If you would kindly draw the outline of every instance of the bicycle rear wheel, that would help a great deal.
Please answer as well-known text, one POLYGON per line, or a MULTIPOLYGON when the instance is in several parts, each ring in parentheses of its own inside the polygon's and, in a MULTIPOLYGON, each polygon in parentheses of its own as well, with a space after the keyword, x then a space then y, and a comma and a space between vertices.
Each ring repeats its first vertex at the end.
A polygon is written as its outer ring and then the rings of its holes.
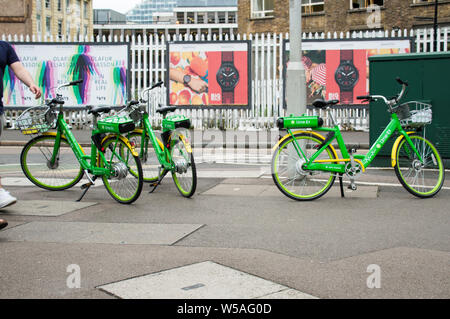
POLYGON ((172 176, 175 184, 181 195, 187 198, 192 197, 196 190, 197 182, 197 173, 194 158, 192 153, 192 149, 188 150, 190 146, 189 142, 185 140, 185 136, 181 133, 177 131, 174 131, 171 140, 171 147, 170 152, 173 163, 175 167, 172 172, 172 176))
MULTIPOLYGON (((134 145, 135 149, 139 154, 142 166, 143 174, 143 178, 144 182, 156 182, 163 173, 163 169, 160 169, 161 165, 158 158, 153 146, 152 142, 146 133, 144 141, 142 138, 142 133, 134 132, 128 135, 128 138, 131 144, 134 145), (143 142, 144 144, 142 148, 143 142)), ((134 175, 138 173, 133 172, 134 175)), ((159 140, 156 141, 159 142, 159 140)))
POLYGON ((117 136, 112 136, 103 141, 102 147, 105 151, 104 155, 107 162, 104 162, 103 158, 99 154, 99 166, 103 168, 110 168, 111 176, 102 176, 103 182, 110 195, 118 202, 124 204, 130 204, 137 200, 142 192, 143 184, 143 174, 140 160, 138 156, 133 155, 133 151, 127 143, 126 143, 117 136))
POLYGON ((420 198, 429 198, 434 196, 439 192, 443 185, 445 177, 445 171, 442 159, 439 153, 434 145, 424 137, 417 135, 410 135, 411 140, 423 159, 423 164, 418 158, 405 138, 400 143, 397 149, 395 171, 399 180, 406 190, 412 194, 420 198))
MULTIPOLYGON (((336 177, 335 173, 320 171, 305 171, 302 167, 306 160, 299 157, 294 145, 295 141, 301 145, 308 159, 317 151, 323 140, 311 134, 305 133, 299 133, 294 136, 294 138, 290 137, 280 144, 274 153, 272 161, 272 176, 275 183, 278 188, 283 194, 292 199, 300 201, 305 201, 317 199, 326 194, 333 185, 336 177)), ((336 159, 333 152, 330 147, 321 153, 318 159, 336 159)))
POLYGON ((55 162, 52 165, 51 161, 55 150, 56 136, 50 135, 43 135, 35 138, 26 144, 21 153, 20 161, 23 172, 28 179, 37 186, 44 189, 54 191, 60 191, 68 189, 76 185, 83 178, 83 171, 68 142, 65 138, 61 137, 60 145, 58 149, 55 162))

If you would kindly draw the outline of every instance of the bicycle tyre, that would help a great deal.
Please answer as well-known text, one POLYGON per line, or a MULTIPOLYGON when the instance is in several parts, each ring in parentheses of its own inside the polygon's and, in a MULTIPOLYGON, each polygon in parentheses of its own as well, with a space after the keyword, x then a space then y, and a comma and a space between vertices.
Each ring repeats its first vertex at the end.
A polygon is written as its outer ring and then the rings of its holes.
MULTIPOLYGON (((309 201, 317 199, 321 197, 327 193, 333 185, 336 178, 336 173, 317 171, 304 171, 300 168, 305 162, 299 158, 293 146, 294 140, 303 140, 309 144, 309 146, 305 145, 305 153, 308 158, 317 151, 317 147, 322 144, 324 140, 312 134, 306 133, 298 133, 288 138, 279 145, 274 152, 272 160, 272 177, 275 184, 280 191, 286 196, 294 200, 301 201, 309 201), (290 169, 289 158, 295 160, 295 172, 290 169), (295 173, 295 177, 284 176, 285 171, 287 175, 295 173), (320 179, 325 178, 325 183, 320 179), (292 185, 287 185, 288 181, 292 185), (291 170, 289 174, 288 170, 291 170), (323 175, 323 177, 317 175, 323 175)), ((318 159, 337 159, 331 148, 327 147, 322 153, 326 156, 318 159)))
POLYGON ((172 173, 172 177, 177 188, 180 193, 183 197, 189 198, 193 196, 196 190, 197 184, 197 176, 196 167, 194 159, 193 154, 186 149, 186 145, 184 141, 183 142, 184 137, 179 133, 175 131, 176 136, 172 137, 170 153, 173 162, 175 167, 172 173))
MULTIPOLYGON (((127 137, 138 153, 140 158, 143 172, 143 179, 145 183, 150 183, 158 181, 159 177, 164 174, 164 170, 159 168, 161 167, 159 160, 155 151, 152 143, 148 134, 145 135, 146 140, 145 142, 147 146, 145 150, 142 150, 141 146, 142 140, 142 133, 132 132, 127 137)), ((160 143, 159 138, 156 142, 160 143)), ((135 175, 136 173, 131 172, 135 175)))
POLYGON ((422 154, 425 165, 421 164, 416 155, 410 147, 405 138, 402 139, 396 151, 396 160, 395 171, 398 178, 403 187, 410 193, 415 196, 421 198, 430 198, 436 195, 442 188, 445 178, 445 170, 441 156, 435 146, 429 140, 419 135, 415 134, 409 136, 420 154, 422 154), (422 186, 416 183, 422 181, 422 186))
MULTIPOLYGON (((109 194, 118 202, 122 204, 130 204, 136 201, 139 197, 143 188, 143 175, 142 168, 139 156, 133 154, 134 150, 121 139, 117 136, 109 136, 102 143, 102 149, 105 150, 104 155, 106 160, 111 167, 111 176, 102 176, 103 183, 109 194), (136 177, 131 171, 138 173, 136 177), (112 145, 112 143, 116 143, 116 145, 112 145), (120 158, 116 154, 120 154, 120 158)), ((103 161, 103 159, 99 154, 99 166, 103 168, 107 166, 103 161)))
POLYGON ((42 135, 32 139, 26 144, 22 150, 20 158, 21 168, 25 175, 32 183, 41 188, 52 191, 61 191, 69 189, 78 184, 83 177, 84 172, 74 154, 66 138, 61 137, 61 144, 59 150, 61 152, 61 147, 69 152, 63 152, 68 155, 61 161, 61 153, 59 153, 58 160, 54 167, 50 167, 49 161, 55 144, 56 136, 50 135, 42 135), (39 154, 43 155, 43 159, 38 160, 39 154), (42 147, 38 151, 33 151, 35 147, 37 148, 42 147), (43 143, 40 147, 38 143, 43 143), (74 164, 77 168, 73 169, 74 164), (63 162, 65 166, 60 165, 63 162), (37 155, 31 154, 35 152, 37 155), (71 173, 76 170, 74 174, 71 173))

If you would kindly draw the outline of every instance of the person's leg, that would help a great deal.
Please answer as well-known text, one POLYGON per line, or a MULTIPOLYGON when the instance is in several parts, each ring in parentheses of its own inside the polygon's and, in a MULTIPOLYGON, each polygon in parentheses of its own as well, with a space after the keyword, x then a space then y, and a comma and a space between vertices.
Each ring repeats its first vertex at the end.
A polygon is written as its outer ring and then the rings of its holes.
MULTIPOLYGON (((14 204, 17 202, 17 199, 13 197, 5 190, 4 189, 1 182, 1 176, 0 179, 0 209, 1 209, 14 204)), ((2 132, 4 123, 3 118, 3 112, 1 100, 0 101, 0 138, 2 132)), ((6 220, 0 218, 0 230, 6 227, 8 224, 6 220)))
POLYGON ((16 203, 17 201, 18 200, 9 193, 9 192, 4 189, 1 183, 1 177, 0 180, 0 209, 8 207, 16 203))
POLYGON ((8 226, 8 224, 6 220, 2 219, 0 219, 0 230, 8 226))

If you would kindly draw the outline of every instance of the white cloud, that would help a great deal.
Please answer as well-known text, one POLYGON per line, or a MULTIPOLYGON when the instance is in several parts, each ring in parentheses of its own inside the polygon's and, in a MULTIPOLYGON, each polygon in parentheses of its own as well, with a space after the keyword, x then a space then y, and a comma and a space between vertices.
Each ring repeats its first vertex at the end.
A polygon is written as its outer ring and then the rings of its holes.
POLYGON ((142 1, 143 0, 128 0, 124 1, 118 0, 93 0, 93 8, 96 9, 111 9, 122 13, 126 13, 127 12, 142 1))

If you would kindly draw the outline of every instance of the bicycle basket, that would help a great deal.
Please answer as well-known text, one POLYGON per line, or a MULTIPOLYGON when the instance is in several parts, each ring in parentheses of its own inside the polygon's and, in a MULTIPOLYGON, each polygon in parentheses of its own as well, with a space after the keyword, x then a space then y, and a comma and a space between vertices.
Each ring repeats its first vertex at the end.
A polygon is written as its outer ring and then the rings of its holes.
POLYGON ((431 124, 432 120, 432 105, 430 104, 420 102, 416 101, 410 101, 399 106, 400 111, 396 112, 400 120, 402 127, 420 127, 429 124, 431 124))
POLYGON ((16 123, 17 127, 21 130, 24 135, 31 135, 40 133, 44 133, 54 127, 56 120, 56 116, 51 112, 49 108, 40 106, 27 109, 17 118, 16 123))
POLYGON ((141 125, 142 117, 142 112, 140 108, 136 108, 138 109, 133 109, 132 111, 128 111, 124 110, 119 112, 117 115, 124 117, 128 117, 131 118, 136 126, 137 127, 139 127, 141 125))

